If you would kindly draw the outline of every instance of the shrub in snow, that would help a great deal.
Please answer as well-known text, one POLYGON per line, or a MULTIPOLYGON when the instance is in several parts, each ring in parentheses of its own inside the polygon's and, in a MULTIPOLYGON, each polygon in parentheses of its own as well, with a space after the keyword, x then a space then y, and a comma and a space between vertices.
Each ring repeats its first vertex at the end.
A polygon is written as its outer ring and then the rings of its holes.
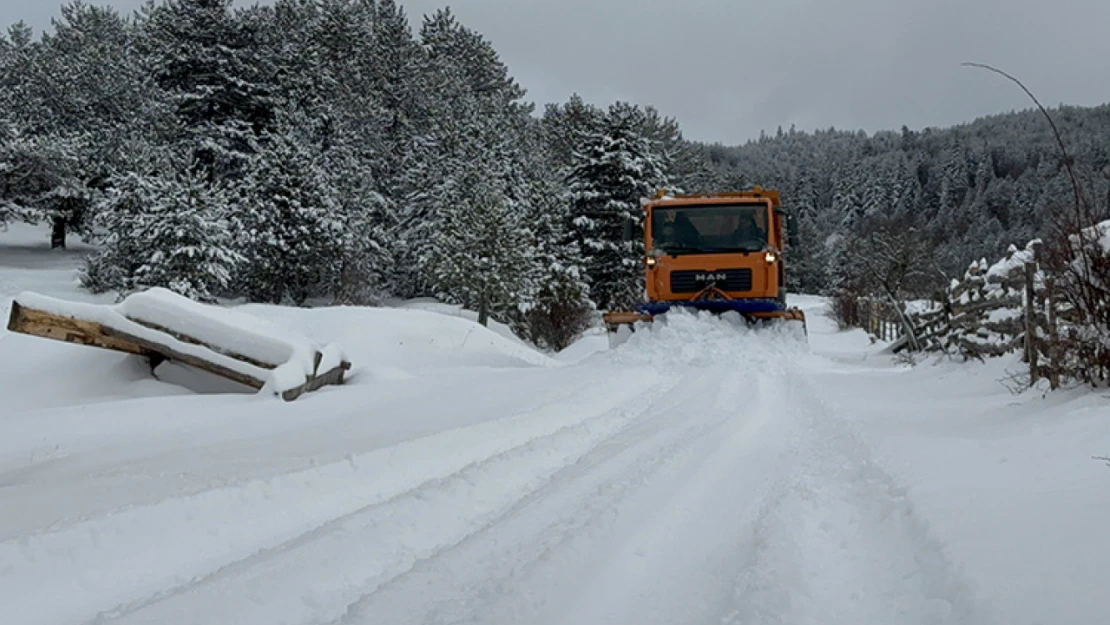
MULTIPOLYGON (((1054 286, 1063 302, 1061 318, 1063 322, 1059 331, 1055 354, 1062 362, 1068 375, 1093 385, 1105 385, 1110 382, 1110 219, 1084 228, 1078 228, 1065 223, 1050 242, 1047 262, 1056 277, 1054 286)), ((1089 219, 1094 211, 1086 205, 1079 213, 1089 219)))
POLYGON ((540 348, 560 351, 566 348, 594 324, 594 304, 588 298, 588 288, 576 266, 552 263, 549 268, 532 303, 521 308, 522 320, 518 332, 540 348))

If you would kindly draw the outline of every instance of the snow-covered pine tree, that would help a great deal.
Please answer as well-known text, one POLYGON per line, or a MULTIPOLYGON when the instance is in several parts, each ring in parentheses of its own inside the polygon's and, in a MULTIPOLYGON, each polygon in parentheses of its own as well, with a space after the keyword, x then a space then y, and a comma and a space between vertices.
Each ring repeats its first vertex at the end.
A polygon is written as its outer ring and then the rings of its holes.
POLYGON ((39 218, 52 223, 54 245, 64 246, 67 234, 73 232, 88 237, 92 234, 84 226, 90 219, 96 196, 103 192, 113 171, 117 170, 129 140, 160 122, 163 110, 155 101, 153 83, 134 48, 133 27, 111 7, 100 7, 76 0, 61 7, 61 16, 53 21, 53 31, 43 33, 36 74, 25 77, 41 95, 45 109, 43 117, 52 129, 49 133, 69 145, 72 158, 66 166, 72 173, 71 183, 53 190, 54 201, 40 210, 39 218))
POLYGON ((478 322, 486 326, 492 314, 501 313, 501 321, 507 321, 505 314, 532 303, 537 275, 532 234, 523 219, 524 214, 510 197, 504 177, 496 174, 501 165, 492 150, 486 150, 484 157, 480 155, 462 165, 453 182, 454 209, 444 213, 444 218, 435 231, 427 265, 430 283, 436 297, 478 311, 478 322))
POLYGON ((42 37, 42 64, 49 70, 43 72, 38 86, 44 93, 57 129, 72 135, 91 133, 100 141, 112 142, 113 137, 143 114, 144 105, 150 97, 152 81, 133 48, 134 39, 131 27, 113 8, 87 4, 81 0, 74 0, 61 7, 61 17, 53 21, 53 32, 45 32, 42 37))
POLYGON ((336 303, 362 305, 379 303, 389 292, 389 281, 396 271, 392 264, 393 234, 397 225, 392 202, 377 191, 376 181, 353 152, 341 146, 332 146, 322 155, 325 181, 333 196, 338 213, 342 216, 345 230, 343 255, 336 277, 338 281, 333 288, 336 303))
POLYGON ((0 33, 0 115, 7 124, 24 134, 33 136, 47 133, 54 129, 45 95, 40 87, 44 68, 42 61, 42 43, 35 40, 32 29, 24 22, 20 21, 10 26, 6 33, 0 33))
POLYGON ((380 114, 381 126, 377 131, 382 148, 373 161, 373 173, 379 189, 386 197, 396 198, 405 163, 405 159, 414 136, 428 115, 427 91, 421 83, 421 49, 410 27, 405 11, 393 0, 374 0, 370 32, 371 40, 367 50, 372 62, 366 79, 380 114))
POLYGON ((145 5, 142 23, 142 48, 152 61, 155 82, 173 101, 179 131, 173 139, 193 155, 193 166, 204 172, 209 183, 233 179, 239 175, 249 156, 257 151, 257 136, 273 127, 274 105, 272 100, 271 67, 259 53, 257 23, 237 20, 231 8, 231 0, 165 0, 162 4, 145 5))
MULTIPOLYGON (((378 303, 385 295, 385 286, 392 274, 389 237, 396 225, 394 201, 382 191, 390 187, 378 177, 386 160, 403 157, 405 141, 398 139, 396 148, 388 146, 383 136, 389 117, 382 108, 380 91, 389 87, 374 78, 392 62, 378 57, 377 48, 390 48, 399 42, 379 42, 379 31, 391 32, 396 24, 385 19, 386 3, 346 0, 323 0, 311 3, 294 0, 278 0, 267 18, 259 17, 267 32, 263 54, 277 69, 278 80, 275 102, 277 132, 294 133, 301 147, 316 152, 327 190, 344 225, 343 258, 333 275, 335 283, 319 284, 319 291, 333 294, 334 301, 350 304, 378 303)), ((401 82, 410 78, 407 66, 396 78, 401 82)), ((406 51, 398 48, 390 52, 404 58, 406 51)), ((408 33, 410 48, 415 48, 408 33)))
POLYGON ((722 182, 711 167, 703 151, 684 139, 677 119, 663 116, 653 106, 644 106, 643 110, 644 116, 644 124, 642 132, 651 142, 653 152, 659 155, 659 164, 665 174, 659 185, 673 192, 685 193, 711 192, 720 188, 722 182))
POLYGON ((575 154, 580 146, 581 138, 599 129, 604 119, 605 114, 604 110, 594 105, 586 103, 579 94, 573 94, 565 104, 547 104, 542 117, 543 131, 546 145, 555 164, 567 175, 576 163, 575 154))
MULTIPOLYGON (((398 179, 397 189, 403 209, 399 215, 401 225, 396 240, 396 259, 395 293, 404 297, 430 294, 434 280, 429 264, 437 251, 432 239, 441 231, 449 213, 459 209, 461 198, 473 193, 460 183, 460 176, 479 159, 496 164, 487 176, 506 176, 515 169, 506 163, 514 158, 507 146, 513 145, 514 131, 530 110, 519 101, 525 93, 508 75, 507 69, 489 43, 476 33, 460 25, 450 10, 444 9, 425 17, 420 34, 422 47, 420 84, 425 85, 427 105, 406 158, 403 176, 398 179), (483 151, 496 150, 492 155, 483 151)), ((508 188, 508 182, 501 180, 496 188, 508 188)))
POLYGON ((220 185, 211 186, 202 172, 192 172, 176 166, 167 159, 143 172, 131 172, 120 175, 112 182, 112 191, 97 212, 97 225, 107 233, 98 251, 87 258, 81 277, 82 286, 96 292, 117 291, 120 299, 132 292, 152 287, 164 287, 197 301, 212 302, 229 287, 233 275, 244 259, 235 249, 227 216, 232 212, 230 194, 220 185))
POLYGON ((522 145, 526 155, 527 181, 524 186, 527 210, 525 216, 536 245, 534 256, 537 267, 537 289, 532 303, 522 309, 518 332, 540 347, 557 351, 565 348, 592 325, 595 306, 589 298, 589 285, 581 266, 581 252, 568 233, 570 198, 563 180, 563 171, 555 164, 553 154, 544 146, 542 124, 537 121, 530 124, 522 145))
POLYGON ((269 11, 255 18, 263 35, 259 37, 261 43, 259 51, 275 69, 275 74, 280 77, 275 85, 274 96, 275 104, 289 109, 294 108, 310 115, 327 94, 323 92, 332 79, 327 64, 321 57, 321 47, 318 43, 317 36, 321 28, 323 2, 305 2, 301 0, 276 0, 272 4, 269 11))
POLYGON ((322 0, 316 4, 315 22, 310 26, 309 47, 315 66, 311 80, 318 84, 317 92, 311 95, 325 114, 325 136, 343 137, 378 181, 377 173, 387 156, 382 134, 389 118, 388 112, 383 110, 374 78, 382 61, 376 57, 374 46, 377 4, 372 0, 322 0))
POLYGON ((630 242, 623 241, 623 224, 627 218, 641 224, 643 214, 639 200, 650 195, 664 180, 665 174, 658 154, 653 152, 650 140, 642 134, 643 114, 639 107, 619 101, 609 107, 601 129, 583 135, 570 178, 572 212, 570 216, 571 229, 582 253, 584 269, 591 285, 591 299, 603 309, 631 306, 643 299, 642 240, 636 237, 630 242))
POLYGON ((340 281, 340 271, 351 234, 326 174, 320 152, 288 129, 282 132, 266 135, 266 148, 252 159, 250 169, 236 189, 243 209, 235 216, 234 228, 246 261, 237 280, 237 289, 253 300, 282 304, 287 300, 302 306, 309 298, 334 293, 340 281))
POLYGON ((789 246, 787 253, 787 287, 792 292, 819 293, 828 285, 827 276, 826 240, 821 234, 816 222, 817 206, 818 201, 812 178, 805 175, 804 170, 796 179, 796 184, 794 188, 784 190, 785 209, 796 224, 799 243, 797 246, 789 246))
POLYGON ((67 232, 88 234, 90 222, 90 207, 96 194, 94 190, 87 187, 81 176, 80 144, 75 140, 53 134, 26 136, 16 134, 0 146, 0 222, 15 218, 30 224, 52 223, 51 246, 65 248, 67 232))
POLYGON ((463 160, 460 149, 466 126, 477 119, 473 100, 467 90, 461 69, 447 49, 453 31, 460 28, 449 11, 442 10, 430 16, 425 16, 421 27, 419 55, 416 59, 419 74, 412 78, 427 91, 428 108, 416 123, 414 134, 403 155, 403 166, 392 188, 399 208, 397 214, 399 223, 392 236, 395 273, 391 278, 391 291, 403 298, 429 295, 431 290, 427 268, 432 252, 432 238, 444 220, 443 212, 452 209, 451 189, 456 171, 463 160))

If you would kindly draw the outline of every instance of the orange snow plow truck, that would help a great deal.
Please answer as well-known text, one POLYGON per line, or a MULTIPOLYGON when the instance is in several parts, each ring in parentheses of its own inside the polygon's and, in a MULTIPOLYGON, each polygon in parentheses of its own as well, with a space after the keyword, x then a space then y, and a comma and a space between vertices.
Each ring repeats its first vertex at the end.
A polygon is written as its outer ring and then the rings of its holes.
MULTIPOLYGON (((602 316, 610 333, 619 332, 622 327, 633 328, 636 322, 649 321, 676 306, 719 313, 735 311, 751 322, 783 320, 800 324, 805 331, 805 316, 801 309, 788 307, 786 300, 784 242, 796 246, 796 227, 780 205, 780 192, 756 186, 753 190, 711 194, 669 195, 662 192, 642 202, 644 213, 643 228, 646 301, 629 311, 609 311, 602 316)), ((638 224, 631 220, 624 223, 624 239, 632 241, 638 224)))

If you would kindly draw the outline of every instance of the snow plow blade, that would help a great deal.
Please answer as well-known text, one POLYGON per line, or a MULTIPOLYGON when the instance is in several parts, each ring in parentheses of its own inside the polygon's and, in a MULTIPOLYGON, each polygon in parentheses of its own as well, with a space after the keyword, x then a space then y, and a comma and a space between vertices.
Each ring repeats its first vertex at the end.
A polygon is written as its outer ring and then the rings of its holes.
POLYGON ((744 310, 742 306, 737 306, 738 301, 731 300, 729 305, 706 306, 704 301, 695 301, 679 303, 662 307, 649 305, 644 307, 656 311, 611 311, 603 314, 603 320, 607 329, 611 348, 621 344, 634 332, 637 323, 651 323, 657 316, 665 314, 670 308, 675 307, 721 314, 728 312, 736 312, 753 326, 782 323, 799 323, 804 335, 808 336, 805 313, 797 307, 780 310, 744 310))

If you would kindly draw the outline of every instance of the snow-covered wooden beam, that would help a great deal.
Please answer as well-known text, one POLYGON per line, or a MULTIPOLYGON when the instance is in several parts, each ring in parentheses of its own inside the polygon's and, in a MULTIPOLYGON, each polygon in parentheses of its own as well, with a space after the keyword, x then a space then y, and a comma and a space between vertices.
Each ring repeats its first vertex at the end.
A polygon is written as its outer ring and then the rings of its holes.
POLYGON ((235 311, 200 304, 164 289, 153 289, 130 296, 113 306, 71 302, 28 292, 20 294, 12 304, 8 325, 9 331, 148 357, 153 365, 169 360, 209 372, 263 392, 273 392, 288 401, 326 385, 343 384, 345 374, 352 365, 335 345, 320 346, 283 328, 268 326, 264 320, 235 311))

